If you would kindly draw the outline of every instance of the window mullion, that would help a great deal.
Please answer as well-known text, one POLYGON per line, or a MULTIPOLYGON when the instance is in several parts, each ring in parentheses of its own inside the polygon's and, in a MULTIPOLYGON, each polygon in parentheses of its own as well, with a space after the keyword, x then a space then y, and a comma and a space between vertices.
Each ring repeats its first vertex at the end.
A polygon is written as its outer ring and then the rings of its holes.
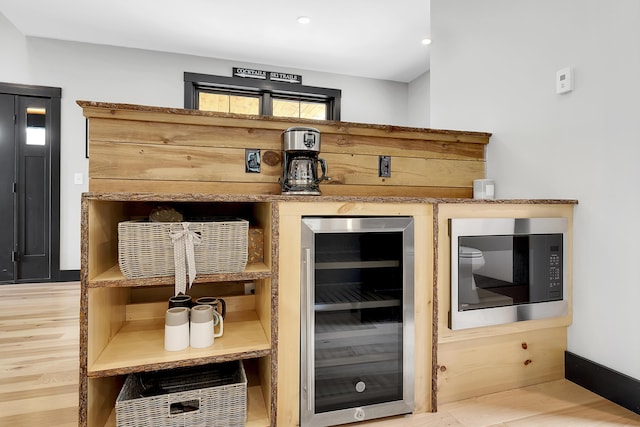
POLYGON ((270 116, 273 115, 273 112, 272 97, 270 92, 263 92, 262 95, 262 105, 261 114, 266 116, 270 116))

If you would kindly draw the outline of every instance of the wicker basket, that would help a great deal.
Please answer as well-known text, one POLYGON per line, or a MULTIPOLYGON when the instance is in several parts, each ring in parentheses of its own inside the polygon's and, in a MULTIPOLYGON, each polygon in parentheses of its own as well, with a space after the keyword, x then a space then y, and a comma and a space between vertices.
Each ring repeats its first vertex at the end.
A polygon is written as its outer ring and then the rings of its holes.
MULTIPOLYGON (((170 234, 183 231, 183 223, 150 222, 140 221, 126 221, 118 224, 118 246, 119 266, 124 276, 129 279, 151 277, 170 276, 175 274, 174 257, 174 245, 170 234)), ((196 273, 201 274, 228 273, 242 272, 246 267, 248 248, 248 221, 234 218, 222 218, 214 221, 188 223, 189 231, 196 233, 201 237, 201 243, 194 245, 196 273)))
POLYGON ((202 367, 183 368, 155 373, 132 374, 128 376, 116 401, 116 427, 171 427, 198 426, 225 427, 244 426, 246 421, 247 395, 247 379, 241 360, 202 367))

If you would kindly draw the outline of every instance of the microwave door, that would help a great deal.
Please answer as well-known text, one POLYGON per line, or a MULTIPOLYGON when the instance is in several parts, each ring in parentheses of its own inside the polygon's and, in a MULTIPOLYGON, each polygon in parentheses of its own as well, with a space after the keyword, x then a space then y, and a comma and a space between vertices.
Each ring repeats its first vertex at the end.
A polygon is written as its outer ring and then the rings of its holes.
POLYGON ((514 286, 513 240, 512 236, 465 236, 459 238, 458 261, 458 310, 461 311, 509 305, 514 305, 514 300, 511 290, 514 286))

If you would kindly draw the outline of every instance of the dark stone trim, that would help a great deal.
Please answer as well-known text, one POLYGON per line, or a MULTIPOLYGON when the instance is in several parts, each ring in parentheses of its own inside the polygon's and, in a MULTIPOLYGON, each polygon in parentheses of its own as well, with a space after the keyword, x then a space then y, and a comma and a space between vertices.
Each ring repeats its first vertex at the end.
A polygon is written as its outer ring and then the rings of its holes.
POLYGON ((596 363, 565 350, 565 378, 615 403, 636 413, 640 414, 640 380, 631 377, 596 363))

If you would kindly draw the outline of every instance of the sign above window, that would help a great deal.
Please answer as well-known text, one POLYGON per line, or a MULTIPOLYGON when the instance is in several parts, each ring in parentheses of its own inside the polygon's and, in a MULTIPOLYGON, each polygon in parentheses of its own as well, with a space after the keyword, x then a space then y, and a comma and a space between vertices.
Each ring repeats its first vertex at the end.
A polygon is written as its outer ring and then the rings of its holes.
POLYGON ((236 77, 249 78, 253 79, 266 80, 296 84, 302 84, 302 76, 294 74, 267 71, 247 68, 233 67, 233 76, 236 77))

